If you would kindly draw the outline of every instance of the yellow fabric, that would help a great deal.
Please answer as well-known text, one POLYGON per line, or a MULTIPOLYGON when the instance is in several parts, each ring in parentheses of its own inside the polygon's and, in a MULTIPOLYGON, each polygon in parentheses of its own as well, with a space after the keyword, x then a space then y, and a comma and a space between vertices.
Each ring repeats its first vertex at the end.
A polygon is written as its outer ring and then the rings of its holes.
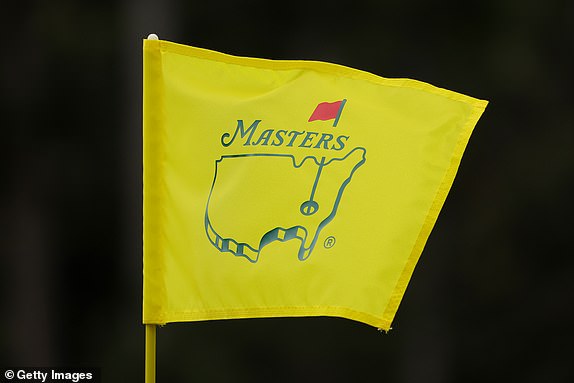
POLYGON ((238 57, 163 41, 144 40, 144 261, 143 322, 147 324, 218 319, 291 316, 340 316, 388 330, 416 264, 453 181, 468 139, 488 102, 412 80, 383 78, 369 73, 329 63, 302 61, 278 61, 238 57))

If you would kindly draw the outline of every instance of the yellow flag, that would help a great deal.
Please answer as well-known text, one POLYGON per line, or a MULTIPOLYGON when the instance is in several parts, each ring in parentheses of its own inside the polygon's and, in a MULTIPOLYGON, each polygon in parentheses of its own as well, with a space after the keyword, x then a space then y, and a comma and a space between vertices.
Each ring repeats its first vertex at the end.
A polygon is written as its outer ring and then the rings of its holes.
POLYGON ((408 79, 388 79, 339 65, 306 61, 279 61, 239 57, 158 40, 144 40, 144 261, 143 320, 145 324, 236 318, 300 316, 339 316, 388 330, 414 268, 452 184, 468 139, 488 102, 408 79))

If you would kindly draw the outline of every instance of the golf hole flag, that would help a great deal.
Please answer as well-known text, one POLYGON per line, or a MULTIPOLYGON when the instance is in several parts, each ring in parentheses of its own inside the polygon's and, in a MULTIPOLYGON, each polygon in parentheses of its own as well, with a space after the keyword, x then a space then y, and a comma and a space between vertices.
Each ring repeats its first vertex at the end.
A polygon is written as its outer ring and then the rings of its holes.
POLYGON ((144 257, 143 320, 145 324, 237 318, 307 316, 338 316, 362 322, 388 331, 414 268, 452 184, 466 144, 487 102, 409 79, 388 79, 339 65, 306 61, 279 61, 239 57, 158 40, 144 40, 144 257))

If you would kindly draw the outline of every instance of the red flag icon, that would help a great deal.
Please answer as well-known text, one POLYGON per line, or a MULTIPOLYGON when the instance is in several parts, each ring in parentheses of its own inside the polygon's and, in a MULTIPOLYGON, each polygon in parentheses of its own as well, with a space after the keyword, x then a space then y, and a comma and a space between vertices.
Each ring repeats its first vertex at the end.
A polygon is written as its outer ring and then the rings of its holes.
POLYGON ((323 102, 318 104, 308 121, 309 122, 317 120, 328 120, 335 119, 333 126, 336 127, 342 111, 344 106, 347 100, 345 99, 339 101, 328 103, 330 102, 323 102))

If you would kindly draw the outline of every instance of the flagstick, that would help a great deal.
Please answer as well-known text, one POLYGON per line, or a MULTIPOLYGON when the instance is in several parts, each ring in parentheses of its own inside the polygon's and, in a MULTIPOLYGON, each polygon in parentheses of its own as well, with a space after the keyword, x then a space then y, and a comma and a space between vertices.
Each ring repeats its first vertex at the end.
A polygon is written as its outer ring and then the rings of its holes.
POLYGON ((156 325, 150 324, 145 324, 146 332, 146 339, 145 362, 145 383, 155 383, 156 367, 156 325))
MULTIPOLYGON (((145 324, 146 331, 145 336, 146 336, 145 343, 145 383, 155 383, 156 371, 156 325, 152 324, 145 324)), ((147 38, 149 40, 160 40, 156 34, 149 34, 147 38)))
POLYGON ((336 117, 333 124, 333 127, 336 127, 338 123, 340 117, 343 109, 345 105, 347 100, 345 99, 343 99, 340 106, 336 117))

